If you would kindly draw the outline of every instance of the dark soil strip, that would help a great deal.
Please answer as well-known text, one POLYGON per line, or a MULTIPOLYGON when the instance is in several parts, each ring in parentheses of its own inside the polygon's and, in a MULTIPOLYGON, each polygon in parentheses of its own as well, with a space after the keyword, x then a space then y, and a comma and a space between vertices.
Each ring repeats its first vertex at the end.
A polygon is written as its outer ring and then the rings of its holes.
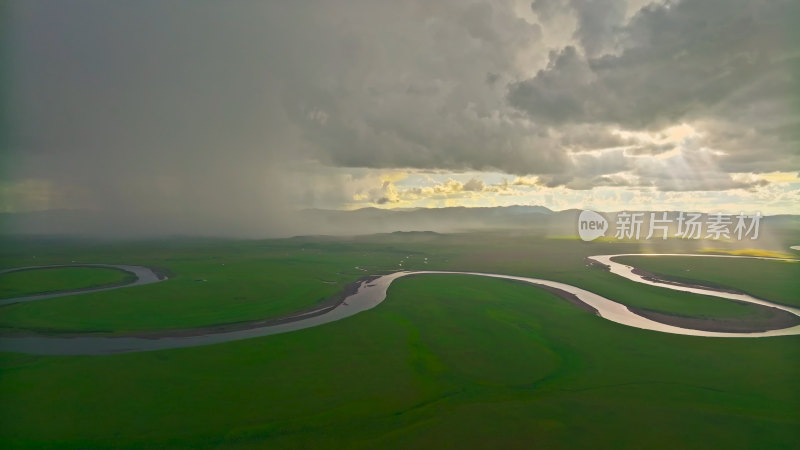
MULTIPOLYGON (((181 329, 153 330, 115 334, 108 334, 109 337, 132 337, 156 339, 166 337, 183 337, 231 332, 298 321, 326 313, 337 307, 348 297, 356 293, 363 283, 368 283, 381 276, 376 275, 364 277, 347 285, 342 291, 329 297, 322 302, 302 311, 297 311, 274 318, 237 322, 201 327, 181 329)), ((19 332, 14 331, 5 335, 21 336, 26 335, 50 335, 64 337, 77 337, 89 334, 96 335, 101 335, 107 332, 99 330, 95 331, 62 331, 42 329, 36 330, 26 329, 19 332)))
MULTIPOLYGON (((761 319, 743 318, 715 318, 677 315, 642 308, 638 308, 626 305, 629 310, 639 315, 657 322, 684 328, 716 332, 731 332, 754 333, 791 327, 800 324, 800 318, 786 311, 773 307, 746 302, 740 302, 769 312, 769 317, 761 319)), ((755 298, 760 298, 746 292, 711 283, 705 284, 694 280, 652 273, 635 267, 631 271, 646 280, 654 283, 694 288, 724 293, 741 294, 749 295, 755 298)), ((597 263, 607 270, 611 270, 608 265, 597 263)), ((762 299, 769 302, 778 303, 768 299, 762 299)), ((732 299, 724 299, 728 301, 737 301, 732 299)))
POLYGON ((553 287, 545 285, 526 282, 520 282, 529 285, 533 285, 556 295, 562 299, 579 308, 595 315, 599 315, 598 310, 580 300, 575 294, 553 287))
POLYGON ((759 320, 744 318, 709 318, 673 315, 651 310, 626 306, 629 310, 639 315, 657 322, 684 328, 716 332, 731 332, 754 333, 791 327, 800 324, 800 318, 788 312, 775 308, 756 304, 746 303, 770 311, 770 317, 759 320))
POLYGON ((709 282, 698 282, 696 280, 648 272, 640 269, 634 268, 633 273, 641 276, 645 279, 649 281, 661 284, 666 284, 687 287, 698 288, 712 291, 736 294, 743 294, 766 301, 784 306, 793 307, 792 305, 758 296, 742 290, 730 288, 709 282))
MULTIPOLYGON (((80 288, 62 290, 42 291, 26 295, 11 297, 12 298, 21 298, 53 294, 62 294, 90 292, 94 290, 105 290, 109 288, 126 286, 137 281, 138 277, 132 272, 114 267, 98 265, 69 264, 62 267, 65 268, 98 268, 119 271, 125 273, 126 277, 122 280, 115 282, 80 288)), ((49 267, 31 267, 15 270, 10 270, 5 274, 35 270, 45 270, 49 267)), ((11 303, 3 306, 8 306, 16 303, 11 303)), ((157 274, 161 280, 161 275, 157 274)))
POLYGON ((665 284, 686 287, 696 288, 719 292, 738 294, 746 294, 744 292, 718 285, 708 284, 703 284, 699 283, 694 280, 686 279, 672 278, 666 275, 656 274, 636 268, 634 268, 631 272, 649 281, 660 284, 665 284))

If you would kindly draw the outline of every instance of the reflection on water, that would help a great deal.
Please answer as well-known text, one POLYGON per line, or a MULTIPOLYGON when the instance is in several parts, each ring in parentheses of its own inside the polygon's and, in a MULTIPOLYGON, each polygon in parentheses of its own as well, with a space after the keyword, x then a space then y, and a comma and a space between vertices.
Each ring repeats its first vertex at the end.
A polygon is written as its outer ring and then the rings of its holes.
MULTIPOLYGON (((269 325, 249 329, 191 336, 172 336, 157 338, 127 337, 51 337, 38 336, 0 338, 0 351, 5 351, 38 354, 101 354, 148 351, 215 344, 294 331, 317 326, 342 319, 375 307, 385 299, 388 287, 397 278, 412 275, 457 274, 514 280, 553 288, 575 295, 578 299, 597 310, 599 316, 610 321, 633 327, 667 333, 708 337, 763 337, 800 334, 800 325, 790 328, 751 333, 734 333, 716 332, 688 329, 656 322, 631 312, 626 306, 575 286, 548 280, 498 274, 467 272, 430 271, 400 272, 382 276, 368 282, 363 282, 356 293, 348 297, 340 305, 326 313, 292 322, 269 325)), ((757 303, 780 308, 800 316, 798 309, 773 304, 741 294, 726 293, 695 288, 686 288, 653 283, 631 272, 630 267, 612 261, 613 254, 591 257, 596 261, 608 265, 612 272, 634 281, 690 292, 757 303)), ((712 257, 717 255, 697 255, 712 257)))
MULTIPOLYGON (((641 275, 634 273, 634 267, 619 263, 613 260, 613 258, 629 256, 644 256, 648 257, 665 256, 696 257, 701 258, 705 257, 722 258, 740 258, 767 260, 775 260, 780 258, 751 256, 717 255, 695 254, 621 254, 617 255, 602 255, 588 257, 591 259, 609 267, 610 271, 615 274, 636 282, 680 291, 714 296, 722 298, 772 307, 786 311, 800 317, 800 309, 774 303, 753 297, 746 294, 719 291, 706 289, 701 286, 687 286, 676 284, 670 284, 654 282, 641 275)), ((786 259, 779 259, 783 261, 800 261, 800 260, 786 259)))

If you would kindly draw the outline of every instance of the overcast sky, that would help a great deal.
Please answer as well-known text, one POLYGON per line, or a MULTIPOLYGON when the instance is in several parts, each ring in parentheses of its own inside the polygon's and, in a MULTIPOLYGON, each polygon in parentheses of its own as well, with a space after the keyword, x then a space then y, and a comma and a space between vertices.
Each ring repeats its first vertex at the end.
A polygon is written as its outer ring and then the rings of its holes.
POLYGON ((739 210, 800 214, 800 33, 797 26, 800 2, 721 0, 656 1, 594 0, 476 1, 104 1, 25 1, 6 1, 2 17, 2 178, 0 182, 0 212, 81 209, 138 217, 157 228, 159 222, 270 231, 286 228, 291 211, 304 208, 419 207, 537 204, 553 208, 739 210))

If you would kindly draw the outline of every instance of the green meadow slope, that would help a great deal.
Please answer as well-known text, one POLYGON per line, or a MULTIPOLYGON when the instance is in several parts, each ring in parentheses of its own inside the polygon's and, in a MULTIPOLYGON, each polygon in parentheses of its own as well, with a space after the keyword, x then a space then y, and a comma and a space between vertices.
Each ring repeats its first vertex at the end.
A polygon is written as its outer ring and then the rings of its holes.
POLYGON ((454 275, 403 278, 391 287, 387 301, 372 310, 345 320, 298 332, 207 347, 99 357, 44 357, 10 354, 0 355, 0 446, 7 448, 480 448, 698 448, 792 448, 800 438, 800 364, 800 337, 761 339, 711 339, 663 334, 621 326, 591 315, 540 289, 511 282, 454 275))
MULTIPOLYGON (((136 331, 198 327, 274 317, 312 307, 341 292, 345 286, 366 275, 396 271, 433 269, 490 272, 536 277, 574 284, 628 305, 671 314, 744 320, 756 327, 770 320, 762 309, 713 297, 690 294, 634 283, 587 264, 586 255, 640 251, 636 245, 615 243, 586 243, 530 236, 509 236, 488 233, 455 235, 411 233, 370 236, 349 239, 313 238, 261 241, 228 241, 204 240, 128 243, 108 245, 66 244, 43 247, 9 246, 0 255, 0 266, 11 267, 31 264, 28 254, 35 253, 39 264, 68 263, 79 255, 83 260, 125 264, 139 264, 166 268, 171 274, 170 279, 160 283, 4 306, 0 315, 0 331, 34 330, 54 333, 81 332, 122 334, 136 331)), ((708 261, 708 272, 725 272, 729 260, 708 261)), ((753 261, 753 265, 769 266, 770 262, 753 261)))
MULTIPOLYGON (((760 339, 713 339, 663 334, 622 326, 596 317, 536 287, 506 281, 456 275, 405 277, 391 286, 387 300, 374 309, 339 322, 292 333, 211 346, 124 355, 63 357, 0 353, 0 448, 588 448, 792 448, 800 438, 800 336, 760 339)), ((167 282, 1 307, 0 333, 89 331, 113 333, 199 326, 269 317, 313 306, 364 275, 407 269, 442 269, 506 273, 551 279, 574 284, 630 305, 677 314, 737 318, 758 324, 760 311, 747 305, 630 282, 586 263, 586 255, 642 251, 626 243, 592 243, 487 233, 455 235, 412 233, 342 239, 321 237, 263 241, 175 240, 130 243, 14 242, 0 249, 0 267, 28 266, 33 253, 37 264, 57 264, 77 260, 157 266, 172 273, 167 282)), ((686 261, 635 258, 647 270, 677 277, 681 273, 788 303, 795 267, 766 260, 732 268, 743 261, 713 260, 685 271, 686 261)))
POLYGON ((41 293, 80 289, 90 287, 125 283, 136 279, 133 275, 121 270, 108 268, 69 267, 67 268, 52 268, 11 272, 4 274, 0 274, 0 299, 17 297, 41 293))

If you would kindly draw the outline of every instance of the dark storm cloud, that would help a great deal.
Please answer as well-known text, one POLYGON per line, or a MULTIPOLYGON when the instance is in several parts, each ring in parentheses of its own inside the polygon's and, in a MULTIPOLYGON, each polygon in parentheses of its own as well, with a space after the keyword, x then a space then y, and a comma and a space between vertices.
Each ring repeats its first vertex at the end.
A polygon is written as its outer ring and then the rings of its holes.
POLYGON ((570 46, 551 52, 549 65, 532 78, 512 85, 509 97, 514 105, 540 120, 550 122, 611 122, 633 127, 659 126, 684 117, 700 116, 710 113, 721 101, 736 101, 741 89, 757 89, 745 97, 773 98, 789 92, 796 81, 789 78, 790 63, 797 58, 795 48, 788 45, 794 34, 793 12, 800 8, 781 2, 761 2, 753 6, 747 1, 687 1, 668 6, 654 5, 641 10, 625 27, 617 29, 616 34, 624 46, 619 55, 605 55, 594 58, 591 51, 570 46), (765 78, 784 81, 778 86, 764 84, 765 78))
POLYGON ((287 95, 287 107, 297 122, 305 127, 307 137, 319 147, 321 160, 336 165, 387 168, 396 167, 521 171, 552 171, 568 163, 561 151, 519 114, 507 107, 504 97, 505 83, 515 72, 515 57, 521 50, 536 46, 541 34, 539 27, 514 15, 509 3, 419 2, 402 7, 372 6, 368 9, 352 8, 330 14, 321 26, 331 48, 328 55, 340 55, 343 47, 356 54, 346 65, 337 61, 307 75, 303 89, 287 95), (319 113, 327 120, 308 120, 319 113), (349 31, 340 37, 342 28, 349 31), (391 21, 380 20, 391 15, 391 21))
MULTIPOLYGON (((640 11, 624 26, 598 26, 581 19, 583 27, 576 32, 584 48, 569 46, 551 53, 549 65, 533 77, 510 85, 509 101, 537 122, 560 126, 567 124, 612 124, 634 129, 656 129, 685 120, 706 121, 716 132, 708 134, 708 144, 730 155, 721 159, 721 165, 730 170, 779 170, 799 165, 797 125, 800 120, 795 97, 798 91, 799 43, 794 17, 800 17, 800 4, 790 1, 752 2, 742 1, 687 1, 648 6, 640 11), (620 47, 617 53, 595 56, 597 50, 590 46, 591 36, 606 36, 609 31, 620 47)), ((581 18, 603 2, 572 2, 581 18)))
POLYGON ((572 0, 572 5, 577 15, 579 25, 575 33, 576 37, 588 56, 597 56, 615 48, 619 29, 624 23, 626 8, 626 0, 572 0))
POLYGON ((144 227, 156 227, 158 222, 194 226, 203 223, 204 232, 216 232, 223 227, 237 233, 254 223, 279 224, 268 216, 284 206, 282 198, 269 190, 275 186, 269 179, 281 175, 273 170, 272 162, 281 159, 292 141, 291 124, 277 107, 280 93, 270 62, 276 55, 274 49, 253 43, 273 40, 280 36, 281 18, 258 10, 234 15, 223 7, 207 3, 183 4, 160 2, 14 2, 10 9, 13 16, 9 32, 12 127, 15 131, 10 150, 11 178, 53 180, 57 189, 72 188, 78 193, 68 205, 139 217, 144 227))
POLYGON ((567 7, 566 2, 561 0, 535 0, 531 2, 531 8, 534 13, 538 15, 541 20, 546 22, 551 20, 556 15, 565 11, 567 7))
MULTIPOLYGON (((797 37, 792 20, 799 15, 797 2, 689 1, 647 7, 631 17, 630 4, 619 0, 536 0, 529 8, 514 1, 486 1, 211 2, 146 0, 133 2, 75 1, 11 1, 3 9, 3 109, 8 131, 2 138, 5 170, 0 197, 34 186, 39 204, 65 208, 87 208, 137 219, 145 229, 167 223, 175 229, 255 234, 296 228, 289 211, 297 207, 352 200, 352 190, 341 187, 364 180, 330 177, 319 167, 439 170, 489 170, 521 175, 541 175, 546 184, 584 189, 596 185, 644 185, 676 187, 658 178, 657 171, 685 165, 676 159, 656 162, 651 171, 628 156, 657 155, 670 151, 664 144, 645 142, 613 132, 614 127, 652 130, 690 120, 703 130, 703 142, 684 147, 686 162, 699 147, 716 150, 703 156, 708 169, 724 180, 728 171, 795 170, 798 166, 798 89, 797 37), (560 36, 542 35, 563 23, 577 25, 560 36), (615 147, 599 155, 583 153, 615 147)), ((699 171, 679 187, 702 186, 699 171)), ((706 183, 711 189, 732 184, 706 183)))
MULTIPOLYGON (((515 16, 508 3, 418 2, 399 4, 392 2, 239 3, 235 5, 189 2, 33 2, 13 2, 9 45, 13 64, 9 66, 14 133, 11 149, 24 161, 12 176, 58 178, 68 181, 87 180, 89 191, 107 179, 102 191, 124 189, 126 178, 147 180, 152 174, 193 179, 215 167, 245 168, 270 167, 284 159, 315 158, 333 165, 374 167, 465 168, 535 168, 546 171, 565 162, 558 148, 537 140, 537 132, 504 115, 503 83, 486 84, 486 73, 508 74, 517 51, 535 44, 541 33, 538 27, 515 16), (533 146, 541 148, 536 155, 520 151, 533 146)), ((222 191, 231 180, 220 178, 222 191)))

